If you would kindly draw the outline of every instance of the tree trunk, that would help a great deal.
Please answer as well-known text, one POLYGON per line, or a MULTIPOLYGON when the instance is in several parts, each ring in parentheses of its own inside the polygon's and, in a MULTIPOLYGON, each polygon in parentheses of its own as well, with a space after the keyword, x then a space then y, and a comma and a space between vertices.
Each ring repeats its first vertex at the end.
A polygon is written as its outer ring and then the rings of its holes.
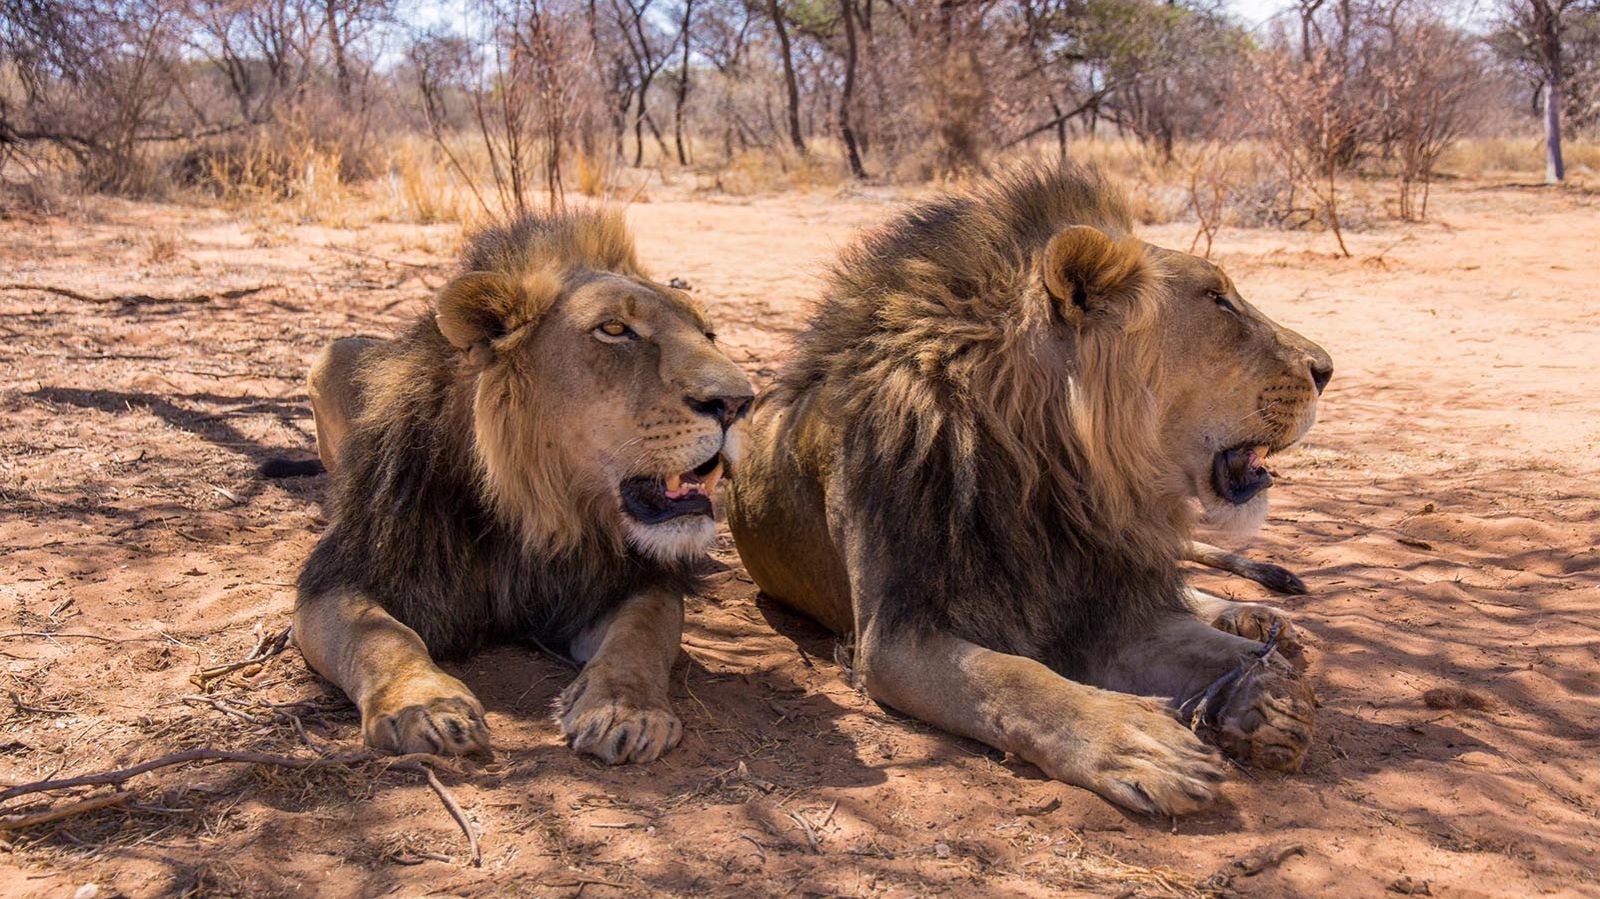
POLYGON ((857 63, 857 39, 854 21, 854 0, 840 0, 846 45, 845 71, 843 91, 839 109, 839 125, 842 139, 846 147, 849 164, 853 176, 859 179, 866 177, 850 116, 854 93, 857 63))
POLYGON ((1550 73, 1547 77, 1544 93, 1545 104, 1544 113, 1546 156, 1546 184, 1558 184, 1564 180, 1564 162, 1562 157, 1560 112, 1561 90, 1559 75, 1550 73))
POLYGON ((684 11, 681 27, 682 47, 681 72, 677 87, 674 123, 674 133, 677 156, 680 165, 688 166, 688 159, 684 141, 684 123, 683 119, 685 103, 689 87, 690 69, 690 32, 693 0, 685 0, 684 11))
POLYGON ((782 9, 779 0, 769 0, 769 9, 779 41, 784 72, 787 96, 787 116, 791 142, 798 153, 805 155, 807 151, 802 134, 799 113, 800 100, 790 41, 782 9))
POLYGON ((342 104, 348 107, 352 93, 351 75, 345 49, 345 38, 339 27, 338 18, 339 6, 337 0, 328 0, 325 4, 326 25, 330 46, 333 56, 336 80, 336 89, 342 104))
POLYGON ((1544 73, 1544 119, 1546 135, 1546 184, 1558 184, 1564 180, 1564 165, 1561 149, 1560 119, 1562 58, 1561 23, 1562 6, 1550 0, 1531 0, 1532 23, 1544 73))

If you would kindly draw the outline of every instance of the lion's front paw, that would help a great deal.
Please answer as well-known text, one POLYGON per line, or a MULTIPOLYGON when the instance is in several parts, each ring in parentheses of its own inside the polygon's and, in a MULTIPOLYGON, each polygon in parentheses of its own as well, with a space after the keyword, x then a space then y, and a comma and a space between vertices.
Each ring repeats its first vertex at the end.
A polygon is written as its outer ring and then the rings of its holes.
POLYGON ((663 700, 652 699, 644 690, 629 689, 586 668, 574 683, 563 692, 556 705, 556 720, 569 744, 576 750, 594 755, 608 764, 652 762, 679 743, 682 737, 682 724, 663 700))
POLYGON ((1230 756, 1246 764, 1273 770, 1297 771, 1302 765, 1314 731, 1315 696, 1308 682, 1292 664, 1274 652, 1264 658, 1247 662, 1245 671, 1234 684, 1215 715, 1206 715, 1211 724, 1206 730, 1219 747, 1230 756))
POLYGON ((491 750, 489 733, 481 704, 465 686, 455 679, 441 673, 425 682, 415 680, 398 685, 380 694, 363 713, 363 729, 366 742, 372 747, 401 754, 428 753, 443 755, 489 754, 491 750))
POLYGON ((1264 643, 1269 640, 1275 628, 1277 628, 1277 650, 1297 668, 1304 668, 1306 664, 1303 645, 1299 632, 1285 611, 1262 603, 1236 603, 1229 603, 1227 608, 1210 621, 1210 625, 1220 631, 1264 643))
POLYGON ((1227 779, 1220 756, 1172 717, 1161 701, 1120 695, 1113 710, 1093 721, 1099 732, 1086 734, 1079 730, 1073 747, 1066 749, 1061 764, 1052 765, 1048 759, 1041 765, 1052 776, 1087 787, 1119 805, 1149 814, 1180 815, 1195 811, 1214 801, 1217 785, 1227 779), (1079 742, 1088 736, 1088 746, 1079 742))

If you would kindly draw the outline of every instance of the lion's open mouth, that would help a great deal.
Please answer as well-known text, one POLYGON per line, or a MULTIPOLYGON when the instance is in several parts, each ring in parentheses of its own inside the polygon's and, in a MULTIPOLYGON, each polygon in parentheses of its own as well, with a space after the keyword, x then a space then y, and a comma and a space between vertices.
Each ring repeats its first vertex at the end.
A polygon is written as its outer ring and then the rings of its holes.
POLYGON ((1271 448, 1264 444, 1241 444, 1219 452, 1214 456, 1212 470, 1212 485, 1217 494, 1227 502, 1237 505, 1243 505, 1273 484, 1273 476, 1264 466, 1271 448))
POLYGON ((712 493, 723 472, 723 457, 718 453, 692 470, 665 477, 635 477, 621 482, 620 491, 623 506, 628 515, 642 524, 655 524, 686 515, 712 515, 712 493))

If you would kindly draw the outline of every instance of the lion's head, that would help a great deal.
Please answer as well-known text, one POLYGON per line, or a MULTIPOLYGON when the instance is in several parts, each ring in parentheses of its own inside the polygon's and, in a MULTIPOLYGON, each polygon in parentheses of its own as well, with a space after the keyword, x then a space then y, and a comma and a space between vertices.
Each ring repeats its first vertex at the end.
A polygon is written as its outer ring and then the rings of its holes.
POLYGON ((489 505, 531 543, 546 550, 574 546, 596 523, 612 537, 659 561, 672 562, 703 552, 713 540, 712 491, 738 455, 733 425, 742 417, 753 395, 748 380, 716 345, 708 315, 684 292, 650 280, 640 268, 623 222, 616 216, 576 211, 556 218, 529 219, 479 235, 467 257, 467 272, 446 285, 435 302, 438 329, 475 371, 473 406, 474 454, 489 505))
POLYGON ((1264 460, 1299 438, 1314 420, 1317 398, 1332 371, 1326 352, 1251 308, 1219 268, 1192 255, 1160 249, 1132 237, 1130 217, 1117 192, 1093 171, 1065 166, 1021 171, 917 208, 844 253, 825 298, 778 388, 798 397, 822 386, 842 428, 843 461, 861 508, 870 509, 882 529, 937 528, 942 551, 964 553, 979 532, 990 542, 1009 542, 1014 557, 1085 551, 1082 540, 1133 552, 1148 560, 1170 562, 1197 497, 1213 522, 1226 525, 1260 520, 1270 479, 1264 460))
POLYGON ((1181 479, 1182 489, 1199 500, 1210 522, 1232 529, 1253 528, 1265 518, 1267 490, 1274 480, 1265 465, 1268 456, 1297 442, 1315 422, 1318 398, 1333 373, 1330 357, 1321 347, 1273 321, 1243 299, 1232 281, 1219 267, 1194 255, 1162 249, 1120 233, 1077 224, 1063 229, 1050 238, 1041 261, 1045 291, 1077 338, 1081 371, 1077 380, 1080 395, 1098 389, 1100 409, 1084 410, 1090 422, 1122 411, 1144 408, 1170 475, 1181 479), (1149 392, 1143 401, 1128 396, 1129 391, 1149 392), (1122 371, 1105 370, 1115 357, 1122 371))

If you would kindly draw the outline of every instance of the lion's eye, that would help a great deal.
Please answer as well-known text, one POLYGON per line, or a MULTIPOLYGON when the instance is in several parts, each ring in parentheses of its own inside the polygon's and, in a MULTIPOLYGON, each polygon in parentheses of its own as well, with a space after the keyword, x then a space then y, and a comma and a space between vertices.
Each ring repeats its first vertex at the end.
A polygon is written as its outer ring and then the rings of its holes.
POLYGON ((717 339, 717 334, 713 331, 706 331, 705 336, 709 342, 715 343, 717 339))
POLYGON ((616 341, 632 339, 638 337, 633 329, 623 322, 615 320, 609 320, 598 326, 595 330, 595 334, 603 340, 616 341))
POLYGON ((1226 295, 1218 291, 1211 291, 1211 297, 1217 306, 1227 312, 1237 314, 1238 310, 1236 306, 1230 301, 1226 295))

